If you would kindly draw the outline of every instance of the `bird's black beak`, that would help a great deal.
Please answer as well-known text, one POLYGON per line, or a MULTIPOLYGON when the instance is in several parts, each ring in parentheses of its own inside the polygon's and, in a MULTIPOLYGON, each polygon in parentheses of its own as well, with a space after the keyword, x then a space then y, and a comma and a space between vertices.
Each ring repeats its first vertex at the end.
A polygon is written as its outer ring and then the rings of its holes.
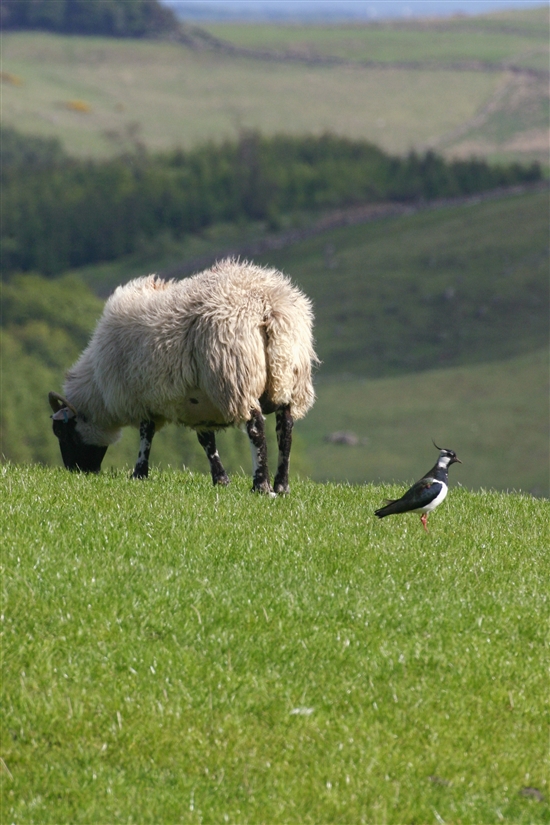
POLYGON ((462 461, 457 457, 453 457, 455 458, 451 459, 450 464, 457 463, 462 463, 462 461))

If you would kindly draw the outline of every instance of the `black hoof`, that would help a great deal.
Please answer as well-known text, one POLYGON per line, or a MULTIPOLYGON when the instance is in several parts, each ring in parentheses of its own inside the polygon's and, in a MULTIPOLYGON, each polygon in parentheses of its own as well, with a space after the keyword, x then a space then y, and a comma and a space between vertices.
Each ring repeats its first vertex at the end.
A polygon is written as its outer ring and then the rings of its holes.
POLYGON ((257 483, 255 482, 252 488, 252 492, 267 495, 271 495, 271 496, 275 495, 275 494, 268 480, 263 482, 257 483))

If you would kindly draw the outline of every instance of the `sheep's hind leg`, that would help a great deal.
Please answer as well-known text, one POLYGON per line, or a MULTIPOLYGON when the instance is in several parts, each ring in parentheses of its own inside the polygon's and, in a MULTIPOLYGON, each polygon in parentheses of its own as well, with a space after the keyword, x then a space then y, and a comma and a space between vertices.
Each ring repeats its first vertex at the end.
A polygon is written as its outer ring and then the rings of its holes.
POLYGON ((276 411, 276 430, 279 453, 278 456, 278 467, 274 482, 274 489, 275 493, 287 493, 290 491, 288 479, 290 453, 291 449, 292 437, 293 419, 290 410, 290 405, 286 406, 276 411))
POLYGON ((229 478, 222 464, 216 447, 215 434, 213 431, 203 431, 197 433, 198 440, 204 450, 209 461, 213 484, 216 485, 225 485, 229 484, 229 478))
POLYGON ((154 421, 146 420, 140 423, 140 447, 138 459, 133 472, 133 477, 141 479, 148 477, 150 449, 155 431, 155 425, 154 421))
POLYGON ((274 495, 269 480, 269 474, 267 460, 267 447, 266 443, 264 421, 262 413, 258 410, 252 412, 250 420, 246 422, 246 428, 250 443, 252 456, 253 468, 253 487, 251 491, 274 495))

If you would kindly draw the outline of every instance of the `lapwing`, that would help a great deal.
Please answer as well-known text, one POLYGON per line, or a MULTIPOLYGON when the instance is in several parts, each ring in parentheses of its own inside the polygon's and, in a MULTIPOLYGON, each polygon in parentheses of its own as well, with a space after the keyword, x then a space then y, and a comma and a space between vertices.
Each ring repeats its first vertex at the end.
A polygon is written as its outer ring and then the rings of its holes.
POLYGON ((448 492, 448 470, 451 464, 462 463, 453 450, 439 448, 434 441, 434 445, 440 452, 438 460, 434 466, 423 478, 418 481, 400 498, 396 500, 388 500, 387 505, 376 510, 374 514, 381 518, 389 515, 409 512, 421 512, 421 521, 425 531, 428 532, 427 525, 427 517, 430 512, 443 502, 448 492))

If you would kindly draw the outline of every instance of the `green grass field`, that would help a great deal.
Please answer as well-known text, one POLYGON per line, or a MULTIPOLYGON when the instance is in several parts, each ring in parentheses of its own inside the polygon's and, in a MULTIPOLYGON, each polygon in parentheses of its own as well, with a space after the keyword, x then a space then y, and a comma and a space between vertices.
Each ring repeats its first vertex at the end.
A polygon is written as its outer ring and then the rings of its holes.
POLYGON ((544 191, 420 212, 402 217, 336 229, 257 258, 288 272, 314 301, 318 349, 325 376, 345 373, 372 377, 501 359, 532 351, 548 344, 548 193, 544 191))
POLYGON ((106 132, 123 139, 134 124, 142 141, 152 149, 166 149, 236 136, 242 128, 257 128, 267 134, 283 131, 295 134, 330 132, 369 139, 394 151, 405 151, 414 145, 426 143, 433 134, 445 134, 472 118, 499 85, 498 75, 425 71, 411 74, 399 69, 380 74, 361 69, 272 63, 205 52, 195 52, 174 44, 20 33, 3 36, 3 68, 23 80, 22 86, 3 83, 3 122, 31 133, 60 136, 71 153, 100 155, 113 154, 121 144, 106 138, 106 132), (82 100, 91 107, 88 113, 66 109, 67 101, 82 100))
MULTIPOLYGON (((256 261, 284 270, 313 300, 316 320, 315 332, 318 353, 322 361, 321 376, 381 377, 401 373, 507 359, 539 349, 548 342, 548 192, 539 190, 417 212, 329 230, 253 256, 256 261)), ((271 237, 260 224, 244 227, 214 227, 179 244, 167 242, 120 260, 75 271, 94 290, 105 297, 116 285, 149 272, 164 272, 181 278, 181 265, 197 260, 197 268, 271 237)))
POLYGON ((548 548, 550 504, 524 495, 468 492, 455 486, 444 503, 430 518, 430 534, 425 534, 416 515, 376 520, 371 511, 398 488, 295 482, 291 496, 272 500, 250 494, 248 480, 237 478, 229 488, 215 491, 206 477, 182 473, 156 473, 145 483, 132 483, 121 473, 86 478, 53 469, 1 467, 3 537, 2 572, 2 822, 9 823, 287 823, 548 823, 548 548))
POLYGON ((455 449, 465 465, 451 468, 455 482, 471 489, 521 490, 550 498, 549 391, 549 364, 548 349, 506 361, 375 380, 348 379, 319 381, 316 405, 297 429, 304 440, 310 475, 317 480, 346 481, 353 483, 378 481, 413 482, 429 469, 436 456, 430 441, 455 449), (332 443, 327 438, 336 431, 355 435, 356 444, 332 443))
POLYGON ((334 57, 352 61, 372 61, 381 63, 434 61, 443 66, 472 61, 481 61, 491 64, 512 63, 516 65, 547 70, 549 53, 547 36, 549 21, 548 9, 542 6, 522 13, 494 14, 467 19, 438 19, 415 21, 391 21, 363 23, 324 25, 257 23, 205 23, 201 27, 222 40, 244 48, 294 53, 298 56, 334 57))
POLYGON ((30 133, 59 136, 70 153, 106 157, 140 140, 154 150, 193 146, 205 141, 235 137, 241 129, 256 128, 269 135, 283 130, 294 134, 332 132, 371 141, 394 153, 431 147, 452 155, 478 154, 494 159, 548 160, 548 93, 546 76, 452 69, 451 61, 509 61, 529 69, 547 70, 547 29, 543 10, 517 16, 517 25, 501 23, 491 27, 483 17, 469 21, 468 26, 391 28, 380 27, 330 28, 269 26, 223 27, 224 38, 253 47, 294 48, 352 59, 352 65, 308 65, 290 60, 275 62, 219 52, 195 50, 175 43, 58 36, 39 33, 3 34, 2 122, 30 133), (392 61, 421 60, 426 67, 413 70, 391 66, 392 61), (365 57, 380 66, 359 66, 365 57))
MULTIPOLYGON (((296 59, 333 59, 371 66, 388 67, 402 63, 430 67, 435 71, 475 64, 486 67, 509 66, 539 72, 539 76, 503 73, 497 86, 471 118, 467 118, 461 125, 444 133, 432 134, 428 141, 431 146, 450 155, 465 157, 473 154, 499 160, 536 158, 547 165, 549 140, 548 47, 549 9, 541 5, 539 9, 515 10, 468 18, 431 19, 347 25, 210 24, 204 26, 208 32, 221 40, 244 49, 291 55, 296 59)), ((386 114, 379 115, 376 122, 381 134, 374 140, 385 144, 391 127, 392 98, 386 114)), ((367 69, 379 74, 379 67, 367 69)))

